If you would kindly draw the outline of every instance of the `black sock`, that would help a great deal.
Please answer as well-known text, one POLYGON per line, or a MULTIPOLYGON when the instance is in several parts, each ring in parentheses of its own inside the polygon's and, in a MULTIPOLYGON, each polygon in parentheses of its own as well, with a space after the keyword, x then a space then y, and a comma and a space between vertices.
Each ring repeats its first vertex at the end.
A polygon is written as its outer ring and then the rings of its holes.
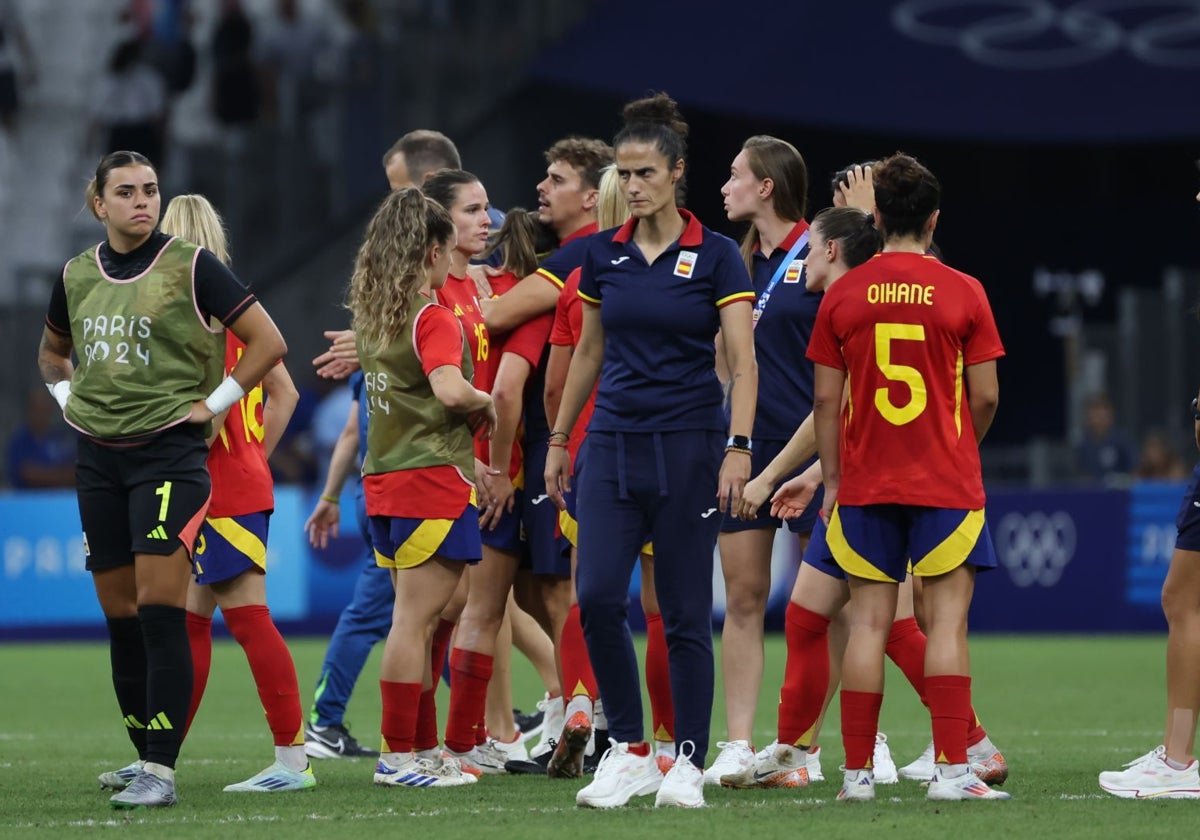
POLYGON ((186 723, 193 683, 193 671, 186 625, 186 611, 182 608, 160 605, 145 605, 138 608, 147 666, 146 723, 146 761, 174 768, 180 749, 186 723))
POLYGON ((110 640, 110 656, 113 685, 127 734, 138 753, 139 759, 144 759, 146 750, 146 723, 147 675, 145 646, 143 641, 140 620, 135 617, 106 619, 110 640))

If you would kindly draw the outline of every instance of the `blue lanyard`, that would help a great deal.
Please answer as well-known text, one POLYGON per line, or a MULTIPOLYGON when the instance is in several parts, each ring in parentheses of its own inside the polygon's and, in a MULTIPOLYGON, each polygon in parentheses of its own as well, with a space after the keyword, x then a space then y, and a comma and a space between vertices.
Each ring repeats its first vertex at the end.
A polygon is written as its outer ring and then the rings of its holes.
POLYGON ((759 297, 752 314, 753 327, 756 328, 774 289, 790 265, 807 244, 809 239, 809 231, 807 228, 788 251, 766 287, 759 297))

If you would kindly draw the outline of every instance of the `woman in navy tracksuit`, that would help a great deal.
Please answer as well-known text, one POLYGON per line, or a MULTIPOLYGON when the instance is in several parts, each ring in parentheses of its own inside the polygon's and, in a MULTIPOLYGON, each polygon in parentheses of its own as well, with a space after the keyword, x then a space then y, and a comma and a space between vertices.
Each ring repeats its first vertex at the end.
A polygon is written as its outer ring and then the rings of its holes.
POLYGON ((725 507, 738 505, 749 470, 757 380, 751 321, 754 292, 736 243, 707 229, 675 202, 683 175, 686 127, 669 96, 659 94, 625 106, 625 126, 614 139, 617 172, 633 217, 621 228, 593 236, 582 269, 579 294, 585 303, 582 335, 571 365, 547 459, 546 486, 561 506, 561 491, 569 485, 570 466, 565 447, 582 406, 599 376, 595 410, 588 431, 588 465, 578 488, 578 597, 588 649, 606 707, 613 746, 576 802, 593 807, 618 807, 634 796, 658 792, 657 805, 703 806, 701 771, 708 743, 714 682, 711 625, 713 550, 725 507), (643 737, 641 696, 636 657, 625 621, 629 578, 639 549, 648 537, 656 546, 655 578, 666 630, 680 759, 663 778, 643 737), (722 390, 715 372, 714 338, 720 328, 730 369, 732 412, 727 429, 722 410, 722 390))

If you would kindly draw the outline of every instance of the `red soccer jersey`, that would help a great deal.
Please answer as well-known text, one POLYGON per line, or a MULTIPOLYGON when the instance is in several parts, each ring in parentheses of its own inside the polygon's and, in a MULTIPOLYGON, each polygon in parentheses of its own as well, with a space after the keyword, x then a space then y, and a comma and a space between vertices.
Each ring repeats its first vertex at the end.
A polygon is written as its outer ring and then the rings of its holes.
MULTIPOLYGON (((556 307, 554 325, 549 339, 552 345, 577 347, 582 332, 583 304, 578 294, 581 272, 581 268, 576 268, 570 274, 560 294, 556 307)), ((573 465, 576 461, 579 450, 586 436, 588 424, 593 414, 598 384, 597 382, 580 413, 568 443, 568 450, 573 465)))
POLYGON ((851 395, 843 412, 840 445, 843 473, 837 501, 845 505, 896 504, 978 510, 985 504, 978 447, 965 393, 964 367, 999 358, 1004 352, 985 293, 978 280, 948 267, 932 256, 888 251, 845 274, 825 293, 806 355, 813 362, 847 372, 851 395))
MULTIPOLYGON (((477 287, 470 277, 460 278, 449 273, 445 285, 436 291, 437 302, 453 312, 460 321, 471 351, 471 358, 478 375, 479 370, 486 367, 490 354, 490 341, 488 331, 479 306, 477 287)), ((476 386, 483 390, 490 390, 490 380, 486 389, 475 379, 476 386)))
MULTIPOLYGON (((212 484, 212 498, 206 515, 214 519, 273 510, 273 480, 268 466, 263 443, 264 437, 263 389, 260 382, 230 408, 223 425, 210 450, 207 462, 212 484)), ((232 332, 226 331, 225 374, 230 374, 246 347, 232 332)))
MULTIPOLYGON (((491 391, 495 382, 495 375, 501 359, 505 353, 512 353, 526 360, 535 371, 541 363, 543 354, 553 323, 552 313, 545 313, 523 323, 503 336, 491 350, 488 365, 489 372, 485 385, 477 382, 476 387, 491 391)), ((509 467, 509 478, 515 481, 521 473, 523 461, 523 430, 519 430, 514 440, 509 467)), ((510 272, 488 278, 494 294, 498 297, 508 292, 522 279, 510 272)), ((476 439, 476 457, 486 463, 490 463, 490 442, 476 439)), ((542 399, 540 394, 526 393, 526 399, 542 399)), ((529 381, 533 382, 537 378, 531 376, 529 381)))

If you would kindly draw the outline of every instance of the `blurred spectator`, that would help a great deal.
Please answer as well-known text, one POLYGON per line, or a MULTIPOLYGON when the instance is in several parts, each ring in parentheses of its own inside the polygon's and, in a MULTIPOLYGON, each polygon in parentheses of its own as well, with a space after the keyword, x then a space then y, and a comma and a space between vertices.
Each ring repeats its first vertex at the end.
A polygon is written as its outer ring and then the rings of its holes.
POLYGON ((192 18, 189 0, 160 0, 151 30, 144 39, 148 63, 157 69, 165 82, 169 96, 173 98, 187 91, 195 80, 197 68, 197 55, 191 38, 192 18))
POLYGON ((275 483, 312 484, 319 480, 319 467, 316 461, 312 437, 313 415, 321 399, 321 394, 308 383, 297 380, 296 385, 300 394, 300 399, 286 429, 269 462, 275 483))
POLYGON ((89 139, 89 147, 94 147, 99 132, 104 153, 116 150, 133 150, 144 154, 161 170, 164 164, 164 134, 167 109, 167 88, 161 74, 146 62, 142 43, 134 38, 118 44, 112 56, 107 73, 100 79, 93 105, 93 124, 89 139))
POLYGON ((25 422, 14 431, 7 448, 7 461, 9 484, 17 489, 74 487, 75 482, 74 468, 76 445, 74 434, 61 418, 56 406, 43 387, 39 386, 27 392, 25 422))
POLYGON ((22 81, 32 84, 35 74, 34 57, 27 36, 12 0, 0 0, 0 124, 9 135, 15 131, 20 104, 17 54, 18 49, 23 63, 22 81))
POLYGON ((262 44, 261 55, 268 84, 265 100, 283 131, 289 133, 306 128, 309 117, 323 101, 324 91, 317 73, 318 59, 325 46, 326 35, 317 22, 302 15, 298 0, 276 0, 275 16, 267 28, 262 44))
POLYGON ((1152 480, 1180 480, 1187 477, 1188 469, 1165 432, 1161 430, 1152 430, 1147 433, 1142 442, 1140 458, 1134 473, 1137 478, 1152 480))
POLYGON ((1129 435, 1115 426, 1115 418, 1113 406, 1107 394, 1097 393, 1089 397, 1085 405, 1084 424, 1084 438, 1077 448, 1077 469, 1082 478, 1108 484, 1129 477, 1133 471, 1136 459, 1136 449, 1129 435))
POLYGON ((221 12, 216 24, 211 47, 213 66, 213 93, 212 104, 215 117, 222 127, 246 126, 256 121, 260 114, 261 92, 258 74, 254 60, 255 27, 242 8, 240 0, 222 0, 221 12))

